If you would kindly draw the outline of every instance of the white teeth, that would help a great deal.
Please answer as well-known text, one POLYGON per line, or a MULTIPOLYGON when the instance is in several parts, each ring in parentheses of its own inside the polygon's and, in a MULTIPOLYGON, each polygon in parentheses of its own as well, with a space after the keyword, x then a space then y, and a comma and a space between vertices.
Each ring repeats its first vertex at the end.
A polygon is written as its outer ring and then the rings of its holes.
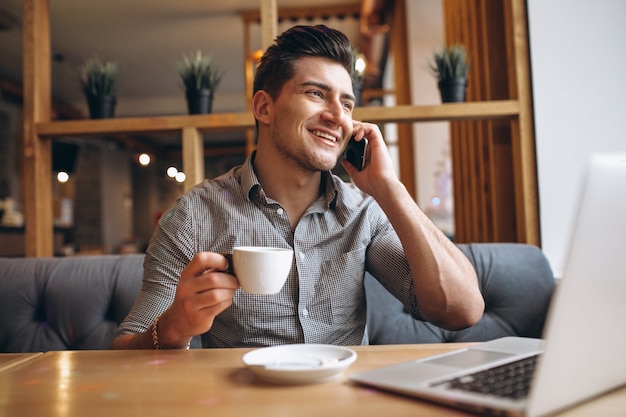
POLYGON ((318 131, 312 131, 313 134, 317 136, 323 137, 323 138, 331 140, 332 142, 336 142, 337 138, 333 136, 324 132, 318 131))

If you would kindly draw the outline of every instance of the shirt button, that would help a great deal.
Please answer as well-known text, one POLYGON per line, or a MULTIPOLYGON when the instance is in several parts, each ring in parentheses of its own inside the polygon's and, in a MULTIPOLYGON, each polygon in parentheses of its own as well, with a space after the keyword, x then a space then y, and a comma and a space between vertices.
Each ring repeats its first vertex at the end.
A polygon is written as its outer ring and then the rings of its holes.
POLYGON ((308 311, 305 307, 302 311, 302 315, 305 317, 308 317, 309 312, 308 311))
POLYGON ((279 208, 278 207, 277 212, 278 215, 282 215, 284 212, 285 211, 281 208, 279 208))
POLYGON ((303 252, 299 252, 299 256, 303 261, 306 256, 303 252))

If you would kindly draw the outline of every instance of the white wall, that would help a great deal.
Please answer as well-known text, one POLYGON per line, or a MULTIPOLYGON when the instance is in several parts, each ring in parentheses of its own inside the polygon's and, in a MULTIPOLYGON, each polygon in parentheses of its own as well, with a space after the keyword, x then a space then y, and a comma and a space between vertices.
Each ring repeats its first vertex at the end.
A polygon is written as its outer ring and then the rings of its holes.
POLYGON ((575 213, 575 206, 579 191, 583 166, 589 155, 595 152, 626 152, 626 54, 623 49, 626 38, 626 0, 527 0, 536 134, 542 247, 557 277, 561 276, 568 247, 568 240, 575 213))

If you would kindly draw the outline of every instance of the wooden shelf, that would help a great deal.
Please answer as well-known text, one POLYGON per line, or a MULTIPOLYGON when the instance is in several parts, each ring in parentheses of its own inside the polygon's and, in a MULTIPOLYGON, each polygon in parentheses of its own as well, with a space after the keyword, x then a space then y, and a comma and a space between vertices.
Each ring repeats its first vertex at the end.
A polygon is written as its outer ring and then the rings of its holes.
POLYGON ((96 135, 131 134, 157 132, 171 132, 180 131, 186 128, 194 128, 201 131, 220 130, 241 130, 255 127, 254 119, 251 113, 220 113, 222 114, 162 116, 135 118, 114 118, 110 119, 57 121, 38 123, 35 127, 37 134, 42 137, 51 137, 81 135, 96 135))
MULTIPOLYGON (((140 133, 181 131, 186 128, 193 128, 201 131, 232 130, 240 130, 251 129, 255 127, 253 115, 249 112, 243 113, 227 113, 204 115, 189 115, 134 118, 119 118, 95 120, 58 121, 37 123, 35 129, 37 134, 42 137, 53 137, 79 135, 135 134, 140 133)), ((392 123, 446 121, 488 119, 507 117, 517 117, 519 113, 519 105, 516 100, 503 101, 460 103, 448 103, 441 105, 423 105, 419 106, 403 105, 392 107, 361 107, 354 110, 354 119, 375 123, 392 123)))
POLYGON ((489 119, 508 117, 515 117, 519 116, 520 108, 519 103, 514 100, 500 101, 456 103, 450 103, 434 105, 422 105, 418 106, 410 105, 399 105, 392 107, 364 107, 356 109, 354 113, 354 119, 359 120, 376 123, 387 123, 449 121, 489 119))

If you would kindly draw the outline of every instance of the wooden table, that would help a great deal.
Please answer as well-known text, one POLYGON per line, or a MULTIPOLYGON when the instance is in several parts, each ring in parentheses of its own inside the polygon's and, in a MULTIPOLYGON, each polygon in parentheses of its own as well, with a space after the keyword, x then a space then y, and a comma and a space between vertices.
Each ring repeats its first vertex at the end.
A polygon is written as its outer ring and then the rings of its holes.
MULTIPOLYGON (((356 347, 358 358, 342 377, 334 381, 310 385, 273 385, 261 382, 243 365, 242 355, 250 349, 181 350, 171 351, 72 351, 50 352, 0 371, 0 416, 40 417, 45 416, 81 417, 86 416, 169 416, 244 416, 248 417, 313 416, 472 416, 465 413, 441 406, 352 384, 345 376, 350 373, 443 352, 461 346, 457 344, 434 344, 430 345, 397 345, 356 347)), ((599 399, 567 411, 563 416, 623 416, 626 409, 626 387, 599 399)))
POLYGON ((0 371, 16 366, 42 355, 42 353, 0 353, 0 371))

